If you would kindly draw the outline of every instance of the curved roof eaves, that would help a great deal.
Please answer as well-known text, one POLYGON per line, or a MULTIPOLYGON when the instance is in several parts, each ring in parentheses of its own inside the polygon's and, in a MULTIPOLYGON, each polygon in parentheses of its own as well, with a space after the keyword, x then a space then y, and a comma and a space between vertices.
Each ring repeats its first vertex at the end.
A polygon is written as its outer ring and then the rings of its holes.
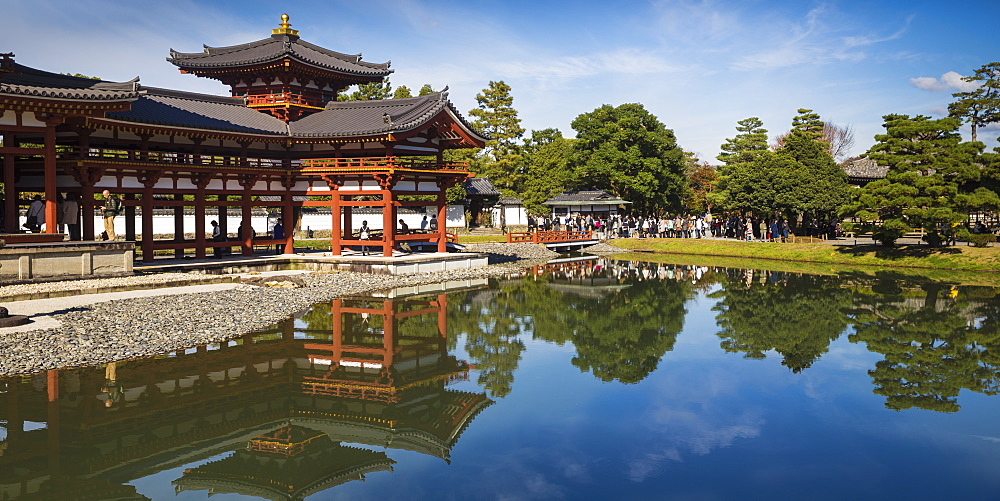
POLYGON ((60 99, 95 100, 130 100, 138 98, 142 93, 138 77, 126 82, 112 82, 57 74, 20 65, 15 63, 13 72, 0 74, 0 93, 60 99))
POLYGON ((202 53, 182 53, 171 49, 167 60, 176 66, 192 68, 230 67, 267 62, 289 56, 308 64, 360 75, 373 76, 384 76, 390 74, 389 63, 372 63, 361 61, 361 55, 348 55, 326 49, 290 36, 277 36, 253 42, 229 47, 206 47, 202 53))
POLYGON ((301 137, 344 136, 357 136, 382 134, 413 129, 424 123, 448 105, 444 92, 425 96, 410 98, 379 100, 330 102, 325 110, 308 116, 289 124, 291 135, 301 137), (389 116, 389 123, 385 119, 385 115, 389 116))
POLYGON ((235 99, 160 89, 154 89, 147 95, 135 101, 129 111, 108 113, 109 118, 152 124, 184 127, 207 130, 287 136, 287 129, 284 122, 275 117, 244 106, 235 99))

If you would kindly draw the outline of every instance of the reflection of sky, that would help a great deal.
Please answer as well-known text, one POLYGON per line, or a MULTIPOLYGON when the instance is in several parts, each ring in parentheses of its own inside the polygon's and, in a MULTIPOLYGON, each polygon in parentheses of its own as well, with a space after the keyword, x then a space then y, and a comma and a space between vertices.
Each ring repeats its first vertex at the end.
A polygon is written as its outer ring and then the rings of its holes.
MULTIPOLYGON (((639 384, 604 383, 570 365, 573 351, 529 339, 511 394, 478 416, 454 447, 451 466, 417 459, 418 454, 388 451, 398 462, 394 473, 369 476, 369 481, 341 486, 315 498, 373 499, 411 494, 444 499, 734 499, 757 498, 780 499, 908 498, 917 499, 993 498, 1000 490, 1000 424, 995 423, 1000 399, 963 392, 959 399, 964 409, 955 415, 916 410, 898 412, 885 409, 867 373, 881 357, 842 337, 831 344, 829 352, 800 374, 791 373, 773 351, 765 360, 749 360, 720 349, 711 298, 700 296, 688 302, 684 328, 673 351, 665 354, 656 371, 639 384)), ((465 383, 461 389, 474 389, 473 383, 465 383)))
MULTIPOLYGON (((673 350, 665 354, 654 372, 638 384, 605 383, 571 365, 575 350, 571 343, 560 346, 522 336, 526 346, 510 393, 473 419, 453 449, 450 464, 430 456, 392 448, 380 449, 397 462, 393 471, 368 474, 365 482, 351 482, 313 495, 309 499, 933 499, 992 499, 1000 497, 1000 398, 965 391, 958 397, 963 410, 952 415, 916 409, 899 412, 884 408, 884 398, 874 394, 869 371, 881 357, 842 335, 814 365, 798 374, 781 365, 781 356, 771 351, 764 360, 752 360, 721 350, 712 299, 700 294, 686 303, 686 319, 673 350)), ((181 468, 136 481, 137 487, 157 476, 160 487, 181 476, 181 468)), ((469 381, 450 386, 452 390, 479 392, 474 373, 469 381)), ((139 491, 154 499, 175 496, 151 487, 139 491)), ((202 499, 205 491, 183 493, 176 499, 202 499)), ((453 354, 465 359, 463 338, 453 354)))

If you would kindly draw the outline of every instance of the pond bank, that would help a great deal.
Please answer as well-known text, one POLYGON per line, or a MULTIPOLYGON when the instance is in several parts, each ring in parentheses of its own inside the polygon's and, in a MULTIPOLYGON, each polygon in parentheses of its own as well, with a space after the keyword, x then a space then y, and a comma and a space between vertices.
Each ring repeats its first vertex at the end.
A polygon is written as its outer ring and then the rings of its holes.
POLYGON ((613 239, 606 242, 627 251, 753 259, 761 259, 837 265, 987 272, 1000 272, 1000 248, 992 247, 981 248, 961 246, 935 248, 924 245, 912 245, 889 248, 873 245, 845 245, 822 243, 794 243, 752 242, 714 239, 638 239, 613 239))

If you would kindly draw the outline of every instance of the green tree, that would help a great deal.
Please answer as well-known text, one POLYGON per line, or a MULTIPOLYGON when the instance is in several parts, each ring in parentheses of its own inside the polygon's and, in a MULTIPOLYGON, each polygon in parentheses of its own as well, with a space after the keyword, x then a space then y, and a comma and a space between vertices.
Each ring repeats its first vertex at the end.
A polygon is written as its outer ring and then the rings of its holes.
POLYGON ((960 119, 971 125, 971 141, 976 142, 978 128, 993 123, 1000 122, 1000 62, 995 62, 984 65, 975 71, 974 75, 961 78, 967 82, 980 82, 979 86, 974 90, 966 92, 959 92, 951 95, 957 100, 949 105, 949 116, 960 119))
POLYGON ((525 167, 520 169, 523 173, 515 190, 522 198, 525 209, 531 213, 539 214, 549 212, 542 203, 564 191, 572 183, 573 173, 570 165, 573 149, 573 140, 565 138, 559 130, 550 128, 531 132, 531 137, 525 140, 521 153, 521 161, 525 167))
POLYGON ((749 161, 756 155, 768 149, 768 142, 767 129, 763 129, 763 123, 758 117, 751 117, 738 121, 736 129, 739 133, 733 138, 727 138, 725 143, 719 148, 723 151, 716 158, 728 165, 749 161))
POLYGON ((432 94, 436 92, 437 91, 434 91, 430 84, 425 84, 419 89, 418 94, 418 96, 424 96, 432 94))
POLYGON ((406 85, 402 85, 397 87, 393 93, 393 98, 395 99, 408 98, 413 97, 410 89, 406 85))
POLYGON ((686 170, 688 190, 685 196, 684 207, 692 213, 697 214, 703 214, 711 211, 718 202, 716 194, 716 188, 719 182, 719 174, 716 168, 705 163, 699 165, 689 166, 686 170))
POLYGON ((513 98, 511 94, 511 87, 502 81, 490 81, 488 87, 476 96, 478 107, 469 112, 470 116, 475 117, 472 126, 491 137, 479 155, 482 161, 477 167, 477 174, 488 177, 496 188, 509 190, 516 184, 517 168, 519 157, 519 140, 525 131, 521 126, 517 111, 513 106, 513 98))
MULTIPOLYGON (((961 122, 956 118, 931 119, 925 116, 885 115, 886 134, 876 135, 876 144, 867 152, 868 157, 889 168, 885 179, 870 183, 860 190, 855 200, 845 211, 862 221, 860 226, 867 231, 873 231, 875 239, 890 247, 904 233, 920 227, 926 232, 925 239, 932 245, 938 245, 943 239, 942 233, 966 219, 960 210, 969 210, 978 202, 959 188, 978 182, 982 171, 976 161, 983 144, 976 142, 962 143, 958 129, 961 122)), ((990 198, 981 189, 979 200, 990 198)))
POLYGON ((817 128, 822 131, 823 125, 818 116, 810 113, 796 118, 800 119, 797 127, 793 125, 793 130, 785 139, 783 147, 778 150, 778 154, 792 159, 799 164, 792 172, 793 178, 791 182, 792 193, 788 201, 794 212, 824 219, 832 218, 851 200, 846 174, 836 163, 829 151, 829 144, 824 141, 817 128))
POLYGON ((812 139, 820 139, 823 135, 824 124, 819 115, 808 109, 797 109, 798 114, 793 118, 792 125, 792 133, 798 133, 812 139))
POLYGON ((577 139, 575 143, 574 168, 577 175, 579 187, 604 189, 633 203, 632 208, 638 212, 651 213, 668 209, 678 210, 686 188, 683 152, 677 145, 673 131, 667 128, 640 104, 630 103, 615 107, 604 105, 591 112, 579 115, 571 124, 577 132, 577 139))

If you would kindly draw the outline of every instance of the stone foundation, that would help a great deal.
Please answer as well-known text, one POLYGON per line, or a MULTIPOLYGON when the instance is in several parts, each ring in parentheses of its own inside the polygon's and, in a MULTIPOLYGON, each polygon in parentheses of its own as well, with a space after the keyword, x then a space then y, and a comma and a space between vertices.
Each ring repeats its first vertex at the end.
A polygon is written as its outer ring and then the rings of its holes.
POLYGON ((135 243, 118 241, 100 242, 85 242, 31 243, 7 245, 0 249, 0 283, 26 282, 68 278, 84 278, 132 275, 135 243))

